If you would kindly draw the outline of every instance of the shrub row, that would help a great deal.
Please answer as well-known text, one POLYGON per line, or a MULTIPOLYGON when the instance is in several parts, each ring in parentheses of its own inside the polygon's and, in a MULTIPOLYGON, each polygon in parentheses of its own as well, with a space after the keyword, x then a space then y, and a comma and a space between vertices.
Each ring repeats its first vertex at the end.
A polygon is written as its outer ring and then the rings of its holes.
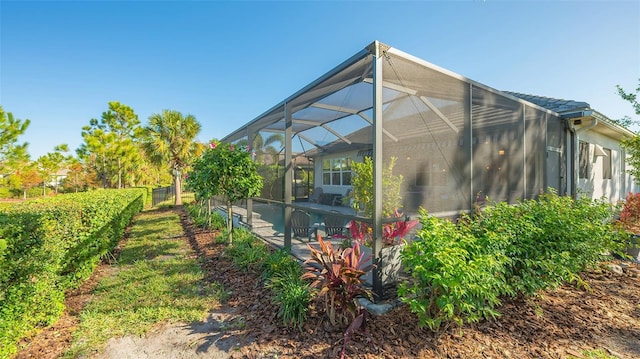
POLYGON ((444 324, 471 322, 500 315, 495 309, 500 303, 501 296, 530 296, 541 290, 553 288, 569 281, 577 281, 582 283, 578 274, 586 268, 597 264, 606 254, 621 251, 624 237, 611 225, 612 213, 610 204, 600 201, 595 201, 585 198, 574 200, 569 197, 549 193, 543 195, 537 200, 525 200, 514 206, 503 203, 495 204, 471 217, 462 217, 457 224, 430 216, 424 210, 421 214, 422 229, 418 233, 418 239, 408 244, 402 253, 403 262, 411 277, 410 281, 399 286, 399 294, 403 300, 419 318, 421 324, 437 331, 444 324))
POLYGON ((53 323, 64 309, 64 295, 66 290, 76 287, 91 274, 102 257, 117 244, 134 215, 142 210, 144 192, 139 189, 103 190, 44 198, 18 204, 0 210, 0 358, 7 357, 16 351, 16 342, 21 338, 30 334, 35 328, 53 323))
POLYGON ((146 186, 141 186, 135 187, 133 188, 144 190, 143 203, 144 208, 148 208, 152 206, 153 196, 153 189, 156 187, 152 185, 144 185, 146 186))
MULTIPOLYGON (((299 263, 288 253, 283 250, 272 251, 266 244, 245 229, 234 229, 233 235, 234 241, 232 246, 227 247, 227 253, 233 260, 235 265, 247 270, 260 272, 265 286, 270 289, 273 294, 273 300, 278 307, 278 316, 282 321, 284 325, 301 328, 306 319, 311 300, 311 289, 308 283, 302 279, 303 270, 299 263)), ((219 236, 226 238, 224 232, 219 236)))

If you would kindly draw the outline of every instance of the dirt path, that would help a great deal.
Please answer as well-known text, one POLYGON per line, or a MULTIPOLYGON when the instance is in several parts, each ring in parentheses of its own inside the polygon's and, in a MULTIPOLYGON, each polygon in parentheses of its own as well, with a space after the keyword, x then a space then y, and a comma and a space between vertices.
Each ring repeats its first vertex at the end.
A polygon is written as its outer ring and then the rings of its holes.
POLYGON ((229 351, 233 349, 233 341, 224 337, 223 324, 227 315, 223 313, 212 313, 205 322, 196 324, 180 324, 168 326, 164 325, 142 337, 129 336, 121 338, 113 338, 109 340, 105 349, 97 358, 104 359, 150 359, 167 358, 184 359, 201 358, 224 359, 230 357, 229 351))

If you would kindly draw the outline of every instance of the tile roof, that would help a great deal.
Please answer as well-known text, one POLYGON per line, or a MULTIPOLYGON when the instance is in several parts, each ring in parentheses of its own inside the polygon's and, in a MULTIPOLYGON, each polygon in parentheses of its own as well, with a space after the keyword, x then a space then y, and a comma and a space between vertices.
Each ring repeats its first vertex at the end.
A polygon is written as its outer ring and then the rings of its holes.
POLYGON ((590 109, 590 105, 588 103, 579 101, 572 100, 558 99, 548 97, 538 96, 507 91, 503 91, 503 92, 516 97, 527 101, 552 111, 559 113, 570 111, 579 110, 590 109))

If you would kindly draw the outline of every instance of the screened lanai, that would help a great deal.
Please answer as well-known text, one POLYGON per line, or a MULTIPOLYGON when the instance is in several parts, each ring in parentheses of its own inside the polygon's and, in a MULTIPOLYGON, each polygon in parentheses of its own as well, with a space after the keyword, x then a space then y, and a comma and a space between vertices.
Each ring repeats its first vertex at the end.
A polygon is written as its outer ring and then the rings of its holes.
MULTIPOLYGON (((560 180, 565 174, 563 152, 564 132, 561 120, 555 113, 463 77, 376 41, 315 81, 224 138, 223 141, 248 143, 252 148, 265 184, 260 196, 243 204, 249 214, 256 212, 273 224, 274 233, 282 235, 286 247, 291 245, 291 212, 299 208, 311 213, 311 223, 321 226, 326 215, 338 213, 346 219, 366 220, 372 224, 375 241, 373 247, 374 261, 381 246, 382 225, 390 220, 382 217, 382 206, 386 194, 382 179, 384 167, 394 160, 393 174, 401 177, 399 210, 406 216, 415 217, 421 207, 436 216, 453 217, 489 200, 515 203, 518 199, 532 198, 549 187, 564 191, 560 180), (374 164, 372 187, 374 213, 368 216, 354 210, 348 195, 352 187, 352 164, 361 161, 370 156, 374 164)), ((374 290, 382 284, 375 273, 373 279, 374 290)))

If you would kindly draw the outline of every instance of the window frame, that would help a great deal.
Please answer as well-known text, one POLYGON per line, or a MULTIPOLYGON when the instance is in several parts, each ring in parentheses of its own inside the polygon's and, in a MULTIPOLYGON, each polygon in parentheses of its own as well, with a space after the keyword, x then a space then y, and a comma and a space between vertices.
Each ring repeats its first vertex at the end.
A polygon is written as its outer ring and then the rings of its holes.
POLYGON ((331 186, 351 186, 352 170, 351 163, 354 161, 352 156, 340 156, 342 157, 324 158, 322 162, 322 185, 331 186), (335 183, 337 179, 339 183, 335 183))
POLYGON ((590 171, 589 161, 590 143, 585 141, 579 141, 578 150, 578 165, 579 179, 589 179, 590 171))
POLYGON ((612 179, 613 166, 612 155, 612 150, 608 148, 603 148, 603 150, 605 154, 602 159, 602 165, 603 171, 602 173, 603 179, 612 179))

